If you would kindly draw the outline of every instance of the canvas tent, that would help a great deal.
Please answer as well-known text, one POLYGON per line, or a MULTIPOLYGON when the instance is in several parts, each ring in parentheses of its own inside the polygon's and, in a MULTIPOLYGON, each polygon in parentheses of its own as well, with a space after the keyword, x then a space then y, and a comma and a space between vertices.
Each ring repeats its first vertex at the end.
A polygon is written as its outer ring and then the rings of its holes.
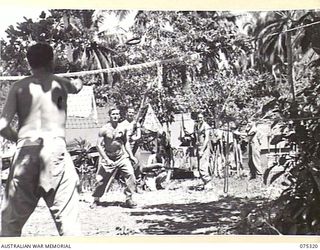
POLYGON ((194 120, 191 119, 191 113, 183 113, 179 114, 174 114, 174 120, 169 126, 169 130, 171 135, 170 138, 170 142, 172 147, 176 148, 180 147, 181 143, 180 139, 178 139, 185 135, 184 134, 182 126, 183 123, 185 128, 188 133, 192 133, 193 132, 194 124, 194 120))
POLYGON ((104 124, 108 122, 109 118, 108 112, 109 108, 107 107, 97 107, 96 105, 92 86, 84 86, 82 90, 77 94, 69 95, 68 100, 68 109, 66 125, 66 139, 68 147, 72 147, 75 139, 84 139, 88 141, 91 145, 95 145, 97 141, 98 137, 98 131, 104 124))

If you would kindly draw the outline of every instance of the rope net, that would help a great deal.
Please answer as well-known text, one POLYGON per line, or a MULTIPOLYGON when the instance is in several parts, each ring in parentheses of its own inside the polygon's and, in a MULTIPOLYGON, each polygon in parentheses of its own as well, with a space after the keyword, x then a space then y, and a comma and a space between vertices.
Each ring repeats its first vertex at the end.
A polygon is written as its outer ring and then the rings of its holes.
MULTIPOLYGON (((200 59, 199 54, 190 54, 192 55, 188 55, 176 58, 155 61, 138 64, 132 65, 123 66, 119 67, 102 69, 85 71, 77 72, 61 73, 56 75, 63 77, 81 77, 85 76, 90 75, 105 73, 119 73, 124 71, 135 70, 140 70, 146 68, 157 66, 160 64, 179 63, 179 62, 184 63, 188 60, 196 60, 200 59)), ((22 79, 27 76, 0 76, 0 81, 17 81, 22 79)))

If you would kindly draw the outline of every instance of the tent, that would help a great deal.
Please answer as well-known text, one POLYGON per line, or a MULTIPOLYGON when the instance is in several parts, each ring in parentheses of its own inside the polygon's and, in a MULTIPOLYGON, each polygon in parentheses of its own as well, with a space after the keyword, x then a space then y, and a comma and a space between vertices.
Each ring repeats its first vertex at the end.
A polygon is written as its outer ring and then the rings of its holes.
POLYGON ((108 114, 109 108, 107 107, 97 107, 95 100, 92 86, 84 86, 82 90, 77 94, 70 94, 68 98, 68 108, 66 126, 66 139, 68 147, 72 147, 73 142, 74 144, 74 139, 83 139, 87 140, 90 144, 95 145, 98 138, 98 131, 104 124, 108 122, 109 118, 108 114))

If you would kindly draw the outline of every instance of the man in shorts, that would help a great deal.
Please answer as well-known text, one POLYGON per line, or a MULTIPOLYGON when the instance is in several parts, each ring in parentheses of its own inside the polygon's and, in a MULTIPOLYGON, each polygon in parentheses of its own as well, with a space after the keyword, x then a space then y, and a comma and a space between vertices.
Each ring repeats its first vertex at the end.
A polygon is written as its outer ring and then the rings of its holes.
POLYGON ((96 184, 92 195, 93 197, 93 201, 90 207, 95 208, 99 203, 100 197, 102 197, 105 192, 109 187, 117 171, 120 171, 120 174, 124 177, 126 187, 124 191, 126 196, 125 206, 129 208, 134 208, 137 204, 132 200, 132 196, 136 189, 136 180, 133 169, 132 162, 136 164, 138 160, 134 157, 130 146, 127 129, 119 124, 120 114, 120 110, 114 107, 109 110, 110 121, 100 129, 99 134, 100 139, 97 144, 97 148, 100 155, 100 164, 96 176, 96 184))
POLYGON ((14 156, 6 186, 2 206, 1 236, 21 236, 23 226, 36 207, 38 202, 41 197, 45 200, 60 235, 80 235, 80 227, 78 205, 79 200, 77 191, 78 177, 71 158, 66 149, 65 132, 67 101, 68 93, 78 93, 82 87, 82 82, 78 80, 69 81, 53 74, 54 66, 53 51, 49 44, 43 43, 38 43, 28 48, 27 57, 33 75, 24 78, 14 83, 10 90, 0 118, 0 134, 6 139, 16 142, 17 150, 14 156), (18 131, 14 130, 10 125, 16 113, 18 118, 18 131))

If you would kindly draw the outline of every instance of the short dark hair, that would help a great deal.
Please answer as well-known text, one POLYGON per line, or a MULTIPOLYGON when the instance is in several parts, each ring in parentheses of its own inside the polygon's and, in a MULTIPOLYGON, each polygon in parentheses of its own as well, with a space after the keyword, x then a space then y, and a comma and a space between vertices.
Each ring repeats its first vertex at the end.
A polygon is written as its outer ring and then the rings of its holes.
POLYGON ((135 111, 135 108, 132 106, 130 106, 127 108, 127 113, 128 111, 128 110, 133 109, 131 110, 135 111))
POLYGON ((120 113, 120 109, 119 108, 115 106, 116 107, 112 107, 110 108, 108 114, 109 112, 109 117, 113 111, 118 110, 120 113))
POLYGON ((32 69, 37 68, 49 66, 50 64, 53 60, 53 50, 51 46, 49 44, 45 43, 38 43, 28 48, 27 55, 27 59, 29 64, 32 69))

